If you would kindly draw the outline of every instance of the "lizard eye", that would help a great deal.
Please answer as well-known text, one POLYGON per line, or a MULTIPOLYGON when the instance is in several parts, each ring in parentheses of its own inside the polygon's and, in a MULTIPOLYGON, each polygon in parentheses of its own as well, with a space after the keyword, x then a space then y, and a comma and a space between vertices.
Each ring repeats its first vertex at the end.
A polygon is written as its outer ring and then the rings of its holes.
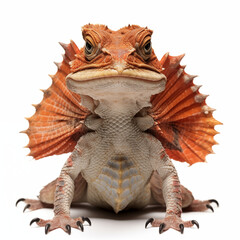
POLYGON ((99 49, 97 45, 96 45, 91 37, 87 36, 85 40, 85 55, 86 59, 90 61, 91 60, 97 55, 99 49))
POLYGON ((152 37, 148 36, 143 40, 142 44, 139 44, 141 45, 137 47, 137 51, 140 56, 146 61, 151 57, 152 49, 151 38, 152 37))
POLYGON ((88 41, 86 41, 85 48, 85 53, 88 55, 92 53, 93 49, 93 48, 92 44, 88 41))
POLYGON ((151 41, 149 40, 145 43, 144 48, 144 52, 146 55, 150 55, 151 53, 152 48, 151 47, 151 41))

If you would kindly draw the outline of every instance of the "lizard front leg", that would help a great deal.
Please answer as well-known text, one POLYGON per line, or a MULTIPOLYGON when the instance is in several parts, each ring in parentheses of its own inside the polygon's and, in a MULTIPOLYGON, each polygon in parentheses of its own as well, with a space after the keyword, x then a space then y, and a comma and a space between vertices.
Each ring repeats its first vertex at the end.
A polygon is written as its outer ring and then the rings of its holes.
POLYGON ((185 221, 181 220, 182 206, 181 187, 177 172, 175 168, 170 159, 166 153, 160 142, 153 137, 148 137, 150 142, 152 150, 152 154, 151 158, 153 169, 157 171, 162 180, 162 190, 163 196, 166 206, 166 214, 164 219, 155 219, 151 218, 147 220, 145 227, 150 223, 151 223, 153 227, 159 227, 159 234, 171 228, 179 231, 183 233, 185 227, 191 227, 195 224, 198 228, 199 226, 198 222, 194 220, 189 221, 185 221))
POLYGON ((74 219, 70 218, 70 207, 74 194, 74 181, 80 172, 85 166, 84 166, 83 162, 80 161, 81 157, 81 152, 78 150, 74 150, 74 151, 67 160, 62 169, 59 177, 57 180, 55 193, 54 204, 54 218, 51 220, 44 220, 37 218, 33 219, 30 224, 36 222, 38 226, 45 227, 45 233, 47 234, 48 232, 58 228, 62 228, 66 232, 69 234, 71 233, 71 227, 79 229, 80 228, 83 232, 83 222, 86 221, 91 225, 91 221, 87 218, 81 217, 74 219))

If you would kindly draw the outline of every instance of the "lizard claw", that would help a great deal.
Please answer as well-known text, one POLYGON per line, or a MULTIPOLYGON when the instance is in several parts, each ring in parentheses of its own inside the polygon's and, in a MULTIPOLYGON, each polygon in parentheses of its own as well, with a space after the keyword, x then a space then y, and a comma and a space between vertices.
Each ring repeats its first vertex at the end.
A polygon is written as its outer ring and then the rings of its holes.
POLYGON ((45 233, 46 235, 49 231, 49 229, 51 225, 49 223, 45 225, 45 233))
POLYGON ((184 230, 184 226, 185 225, 181 224, 179 226, 181 234, 183 234, 184 230))
POLYGON ((40 218, 35 218, 31 220, 30 225, 31 226, 35 221, 36 223, 40 221, 40 218))
POLYGON ((44 203, 39 200, 29 199, 21 198, 17 200, 15 204, 16 208, 18 206, 19 202, 24 202, 26 205, 23 210, 24 213, 26 209, 32 210, 31 211, 43 208, 53 207, 52 206, 51 204, 44 203))
POLYGON ((93 225, 92 224, 89 218, 87 217, 82 217, 83 223, 84 221, 88 222, 89 226, 93 225))
POLYGON ((164 228, 165 228, 166 225, 163 223, 161 223, 159 227, 159 234, 161 234, 162 233, 164 228))
POLYGON ((199 228, 199 225, 197 221, 196 220, 188 221, 183 221, 179 216, 175 215, 168 215, 170 216, 166 216, 163 220, 157 219, 152 220, 151 217, 148 221, 147 219, 146 225, 151 222, 152 226, 155 227, 159 227, 159 234, 161 234, 171 228, 176 230, 180 232, 182 234, 184 233, 184 229, 187 227, 191 227, 195 225, 199 228))
POLYGON ((193 225, 196 225, 199 230, 199 223, 195 220, 193 220, 191 221, 193 225))
POLYGON ((17 200, 15 205, 17 208, 18 203, 22 201, 25 201, 25 198, 21 198, 17 200))
POLYGON ((185 208, 184 211, 188 212, 191 211, 205 211, 209 209, 213 212, 214 212, 214 207, 213 209, 212 203, 215 203, 219 208, 219 202, 217 200, 213 199, 208 199, 210 200, 203 200, 205 201, 198 200, 194 200, 190 206, 185 208))
POLYGON ((86 221, 91 225, 91 221, 87 218, 83 218, 83 220, 81 217, 74 219, 72 218, 68 215, 57 215, 51 220, 43 220, 39 218, 35 218, 31 220, 30 225, 32 225, 35 221, 38 226, 46 228, 45 229, 45 234, 47 234, 51 231, 60 228, 64 230, 64 231, 70 235, 71 233, 71 229, 74 228, 78 229, 80 228, 82 232, 84 231, 83 222, 86 221))
POLYGON ((219 206, 219 202, 217 200, 213 199, 212 199, 207 200, 211 203, 215 203, 217 206, 218 208, 219 206))
POLYGON ((148 224, 153 222, 155 220, 153 218, 149 218, 146 222, 145 224, 145 228, 147 228, 148 224))
POLYGON ((77 224, 80 228, 83 233, 84 229, 83 224, 79 221, 77 221, 77 224))
POLYGON ((66 225, 67 232, 70 236, 71 232, 71 226, 70 225, 66 225))
POLYGON ((213 212, 214 212, 214 210, 212 206, 208 204, 205 206, 208 208, 213 212))
POLYGON ((23 212, 25 212, 25 210, 31 207, 31 206, 32 205, 28 204, 24 207, 23 212))

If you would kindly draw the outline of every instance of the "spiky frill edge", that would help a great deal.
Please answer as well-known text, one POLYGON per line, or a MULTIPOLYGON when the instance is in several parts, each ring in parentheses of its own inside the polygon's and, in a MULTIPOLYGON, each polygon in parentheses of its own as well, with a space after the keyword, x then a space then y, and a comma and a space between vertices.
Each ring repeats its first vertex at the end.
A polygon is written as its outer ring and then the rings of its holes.
POLYGON ((181 55, 176 57, 170 56, 167 52, 160 61, 164 69, 162 73, 167 77, 167 83, 164 91, 151 97, 152 108, 148 111, 154 120, 154 126, 148 131, 153 135, 160 140, 170 158, 179 161, 188 163, 191 165, 197 162, 204 162, 207 154, 213 153, 212 146, 218 143, 214 140, 214 136, 219 133, 213 128, 217 125, 222 123, 213 118, 213 109, 207 106, 206 101, 207 95, 203 95, 199 91, 200 86, 195 85, 193 81, 196 76, 190 75, 184 71, 185 67, 180 65, 180 62, 185 55, 181 55))
POLYGON ((55 75, 51 75, 52 80, 52 84, 48 89, 43 91, 44 93, 43 99, 40 104, 34 105, 36 111, 34 115, 27 119, 29 122, 29 128, 22 132, 27 134, 29 138, 29 142, 27 146, 30 150, 29 156, 32 156, 36 159, 38 159, 56 154, 60 154, 69 152, 73 150, 78 140, 87 130, 84 124, 84 120, 89 113, 87 109, 80 105, 80 96, 74 93, 69 91, 66 85, 65 78, 70 72, 70 62, 76 58, 75 55, 79 54, 79 50, 75 43, 71 40, 70 44, 59 43, 64 48, 65 52, 62 63, 55 63, 58 69, 55 75))

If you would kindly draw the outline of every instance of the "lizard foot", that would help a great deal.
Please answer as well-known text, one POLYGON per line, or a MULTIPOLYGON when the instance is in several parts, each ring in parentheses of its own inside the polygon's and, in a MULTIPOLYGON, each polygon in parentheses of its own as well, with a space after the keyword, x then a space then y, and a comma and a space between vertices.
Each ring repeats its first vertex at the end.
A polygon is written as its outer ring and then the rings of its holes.
POLYGON ((186 227, 191 227, 194 225, 196 225, 198 229, 199 227, 199 225, 197 221, 196 220, 188 221, 184 221, 179 217, 175 215, 170 215, 161 220, 159 219, 154 219, 152 218, 148 219, 145 225, 145 229, 147 227, 150 222, 153 227, 159 227, 159 232, 160 234, 166 231, 171 228, 176 230, 182 233, 183 234, 185 226, 186 227))
POLYGON ((24 213, 26 209, 28 209, 32 211, 43 208, 52 208, 53 206, 53 204, 50 204, 44 203, 39 200, 29 199, 21 198, 17 200, 16 205, 17 206, 19 202, 24 202, 26 204, 23 210, 24 213))
POLYGON ((46 234, 51 231, 60 228, 64 230, 64 231, 70 235, 71 233, 71 228, 81 229, 82 233, 84 230, 83 224, 86 220, 91 227, 91 222, 89 218, 83 217, 81 217, 73 219, 68 215, 57 215, 51 220, 44 220, 37 218, 32 219, 30 223, 31 226, 35 221, 37 225, 41 227, 45 227, 45 234, 46 234))
POLYGON ((198 212, 205 211, 209 209, 213 212, 214 212, 214 209, 212 205, 210 204, 215 203, 219 208, 219 204, 218 201, 214 199, 210 199, 210 200, 203 201, 197 200, 193 200, 192 204, 189 206, 183 209, 184 212, 196 211, 198 212))

